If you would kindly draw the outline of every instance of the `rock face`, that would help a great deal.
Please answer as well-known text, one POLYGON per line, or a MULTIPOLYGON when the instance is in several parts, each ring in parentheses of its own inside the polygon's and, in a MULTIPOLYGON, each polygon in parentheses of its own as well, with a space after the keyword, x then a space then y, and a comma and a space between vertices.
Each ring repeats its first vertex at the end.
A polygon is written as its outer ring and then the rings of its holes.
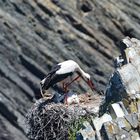
MULTIPOLYGON (((26 118, 26 122, 28 130, 27 134, 30 140, 35 139, 33 140, 48 139, 48 140, 55 139, 64 139, 89 140, 122 140, 120 139, 139 140, 140 138, 140 91, 140 77, 139 73, 140 53, 140 40, 133 38, 127 37, 121 41, 121 55, 116 58, 115 69, 109 81, 106 91, 104 102, 99 102, 102 99, 98 97, 98 105, 96 102, 97 95, 94 95, 94 98, 89 96, 89 100, 84 99, 84 103, 79 99, 82 95, 78 95, 76 97, 79 101, 77 105, 72 103, 67 106, 61 103, 54 103, 53 98, 49 100, 44 98, 44 102, 41 102, 41 99, 36 102, 27 114, 26 118), (66 134, 62 136, 60 133, 66 134), (95 110, 99 107, 98 111, 95 110), (86 117, 86 120, 83 118, 86 117)), ((72 99, 71 95, 77 95, 70 93, 72 94, 68 94, 68 99, 72 99)), ((84 98, 88 98, 87 94, 84 98)))
MULTIPOLYGON (((118 65, 117 66, 111 78, 110 78, 108 87, 106 91, 105 100, 104 104, 100 106, 100 112, 105 111, 101 117, 99 117, 93 118, 93 126, 94 130, 89 130, 88 134, 93 134, 94 139, 99 140, 118 140, 125 139, 134 140, 139 140, 140 138, 139 134, 140 134, 139 128, 140 126, 140 81, 139 83, 140 78, 139 74, 140 50, 140 40, 133 38, 126 37, 121 43, 123 43, 121 57, 117 60, 118 65), (120 59, 124 61, 119 61, 120 59)), ((87 138, 87 135, 83 133, 88 127, 92 125, 88 125, 84 130, 80 129, 80 133, 82 137, 81 139, 83 140, 87 138)), ((92 139, 90 135, 88 135, 88 139, 92 139)))
MULTIPOLYGON (((26 140, 24 123, 24 117, 35 96, 39 98, 39 85, 40 79, 42 79, 50 69, 53 64, 68 59, 72 59, 74 60, 94 77, 94 81, 98 84, 95 86, 100 86, 100 89, 104 89, 107 82, 107 79, 113 69, 112 58, 118 54, 117 43, 122 38, 127 35, 139 38, 140 34, 140 27, 139 23, 140 19, 139 13, 140 11, 139 7, 140 3, 136 0, 131 1, 123 0, 124 1, 110 0, 97 1, 89 0, 68 0, 70 1, 62 0, 1 0, 0 3, 0 124, 0 139, 3 140, 20 140, 18 139, 26 140)), ((86 89, 85 85, 82 82, 80 87, 82 90, 86 89)))

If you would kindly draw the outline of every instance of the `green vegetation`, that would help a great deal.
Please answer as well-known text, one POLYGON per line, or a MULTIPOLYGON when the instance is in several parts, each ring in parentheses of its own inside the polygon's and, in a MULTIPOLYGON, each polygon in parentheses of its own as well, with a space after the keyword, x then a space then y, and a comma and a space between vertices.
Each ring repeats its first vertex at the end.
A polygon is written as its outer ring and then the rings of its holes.
POLYGON ((76 120, 73 122, 71 124, 69 128, 68 134, 69 136, 68 135, 68 140, 76 140, 76 132, 80 130, 82 127, 84 121, 88 121, 90 124, 91 120, 91 117, 89 116, 85 116, 87 117, 81 117, 77 120, 76 120))

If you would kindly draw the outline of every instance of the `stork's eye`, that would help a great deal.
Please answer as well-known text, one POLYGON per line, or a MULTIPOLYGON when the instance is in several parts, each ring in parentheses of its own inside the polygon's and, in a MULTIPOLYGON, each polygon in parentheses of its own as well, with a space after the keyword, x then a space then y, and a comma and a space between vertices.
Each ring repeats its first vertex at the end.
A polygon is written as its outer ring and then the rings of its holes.
POLYGON ((90 79, 91 78, 87 78, 88 82, 90 79))

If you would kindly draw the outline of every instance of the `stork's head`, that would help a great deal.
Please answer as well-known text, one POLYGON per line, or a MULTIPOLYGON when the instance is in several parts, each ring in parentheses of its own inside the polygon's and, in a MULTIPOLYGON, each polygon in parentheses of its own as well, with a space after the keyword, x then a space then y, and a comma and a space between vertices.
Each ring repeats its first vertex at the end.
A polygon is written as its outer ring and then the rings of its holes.
POLYGON ((91 81, 91 77, 88 73, 84 73, 82 76, 84 80, 89 86, 92 90, 96 90, 95 89, 93 82, 91 81))

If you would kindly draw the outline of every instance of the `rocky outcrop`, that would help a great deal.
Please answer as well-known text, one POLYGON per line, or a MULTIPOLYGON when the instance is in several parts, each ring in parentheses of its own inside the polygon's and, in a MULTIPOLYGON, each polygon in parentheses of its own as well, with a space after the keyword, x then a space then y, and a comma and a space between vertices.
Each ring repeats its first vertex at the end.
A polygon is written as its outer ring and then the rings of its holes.
MULTIPOLYGON (((35 96, 39 98, 40 94, 39 87, 39 82, 46 74, 55 63, 68 59, 72 59, 74 60, 94 77, 93 80, 96 84, 96 86, 102 90, 104 89, 111 71, 113 71, 113 65, 112 61, 114 56, 118 55, 117 42, 126 35, 139 38, 140 34, 139 15, 139 7, 140 3, 137 1, 125 0, 121 1, 107 0, 100 1, 86 0, 69 0, 69 2, 64 0, 1 0, 0 3, 0 121, 2 125, 0 125, 0 138, 4 140, 6 139, 19 140, 19 139, 26 140, 24 122, 24 117, 28 109, 33 101, 35 96)), ((82 82, 80 88, 82 92, 87 88, 82 82)))
POLYGON ((120 140, 122 139, 127 140, 125 139, 134 140, 139 140, 140 131, 140 84, 139 80, 140 80, 139 70, 140 56, 140 40, 133 38, 126 37, 126 38, 122 40, 121 44, 124 45, 120 48, 122 48, 122 53, 119 59, 116 60, 118 65, 117 66, 109 81, 109 83, 106 92, 105 99, 102 105, 100 105, 100 109, 99 113, 100 117, 96 117, 92 119, 92 125, 90 124, 85 127, 84 130, 81 128, 78 133, 78 137, 79 139, 79 135, 83 140, 87 138, 93 140, 93 139, 98 140, 120 140), (82 133, 89 128, 92 126, 94 127, 86 133, 82 133))
MULTIPOLYGON (((133 38, 126 37, 121 43, 122 52, 120 56, 116 58, 116 66, 115 70, 110 79, 107 87, 104 101, 100 104, 99 101, 101 101, 101 97, 98 97, 98 104, 96 102, 97 95, 90 96, 88 101, 85 100, 89 97, 84 96, 84 102, 79 101, 77 105, 70 104, 67 107, 63 104, 53 103, 53 98, 50 100, 46 100, 42 103, 39 103, 36 110, 36 103, 27 114, 27 125, 29 128, 27 133, 29 138, 37 140, 42 139, 56 139, 60 139, 93 140, 119 140, 124 139, 135 140, 139 140, 140 131, 140 83, 139 81, 140 77, 139 73, 140 53, 140 40, 133 38), (95 98, 90 98, 93 96, 95 98), (42 106, 43 103, 44 109, 42 106), (50 101, 49 103, 46 101, 50 101), (86 117, 86 119, 82 118, 86 117), (62 135, 62 133, 66 135, 62 135)), ((81 98, 78 94, 75 99, 81 98)), ((73 97, 71 92, 71 96, 68 96, 68 99, 73 97)))

